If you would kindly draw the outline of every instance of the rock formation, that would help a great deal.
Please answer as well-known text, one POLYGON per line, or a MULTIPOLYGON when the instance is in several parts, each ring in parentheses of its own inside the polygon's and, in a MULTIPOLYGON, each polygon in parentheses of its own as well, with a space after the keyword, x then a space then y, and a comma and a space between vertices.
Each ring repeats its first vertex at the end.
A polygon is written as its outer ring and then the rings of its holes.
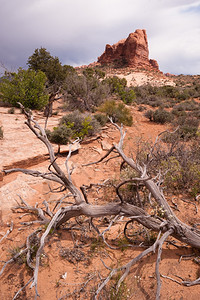
POLYGON ((113 45, 107 44, 104 53, 98 58, 98 62, 102 65, 111 65, 117 67, 131 67, 138 68, 151 69, 159 71, 159 67, 156 60, 149 59, 149 54, 147 36, 145 30, 137 29, 134 33, 130 33, 127 39, 120 40, 119 42, 113 45))

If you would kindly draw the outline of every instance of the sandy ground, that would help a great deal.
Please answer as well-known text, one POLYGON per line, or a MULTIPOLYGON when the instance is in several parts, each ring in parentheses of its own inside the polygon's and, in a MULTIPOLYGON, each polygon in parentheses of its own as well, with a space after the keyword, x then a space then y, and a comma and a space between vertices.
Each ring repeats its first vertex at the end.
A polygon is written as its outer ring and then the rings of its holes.
POLYGON ((168 77, 163 74, 159 73, 155 73, 138 71, 137 72, 133 71, 129 70, 131 71, 124 70, 124 73, 120 68, 120 72, 119 74, 117 70, 112 70, 111 73, 108 73, 108 76, 117 76, 120 78, 125 78, 127 81, 127 85, 130 86, 139 86, 147 84, 149 84, 153 86, 161 86, 166 85, 175 86, 176 84, 173 79, 173 78, 168 77))
MULTIPOLYGON (((58 299, 90 299, 94 293, 94 288, 100 277, 104 277, 109 272, 102 263, 100 257, 107 266, 115 267, 124 264, 141 252, 141 248, 128 247, 123 249, 113 250, 96 241, 96 234, 92 231, 86 230, 86 225, 82 224, 77 231, 72 232, 68 230, 61 230, 49 237, 49 241, 45 247, 39 274, 38 292, 41 300, 58 299), (72 263, 69 258, 61 255, 67 249, 74 252, 74 242, 82 243, 82 247, 76 249, 81 250, 82 260, 75 259, 72 263), (80 292, 78 298, 71 294, 75 289, 80 292), (87 281, 87 286, 83 288, 87 281)), ((2 263, 10 258, 10 253, 24 244, 26 236, 36 229, 37 225, 23 226, 19 222, 32 220, 32 216, 24 216, 22 220, 18 219, 20 215, 12 213, 11 208, 20 195, 30 204, 41 203, 45 199, 49 201, 54 201, 58 198, 57 194, 49 193, 49 186, 47 181, 16 173, 4 177, 0 182, 1 214, 0 240, 7 230, 12 219, 14 223, 14 228, 7 238, 0 243, 0 259, 2 263)), ((4 128, 5 138, 0 143, 1 167, 12 165, 17 166, 22 159, 25 167, 29 167, 30 159, 42 155, 41 161, 31 160, 31 168, 43 171, 47 170, 49 163, 44 156, 46 150, 29 131, 24 124, 24 118, 22 114, 9 115, 4 107, 0 112, 1 124, 4 128)), ((77 187, 83 184, 98 183, 108 179, 117 180, 119 173, 119 159, 110 161, 106 164, 100 164, 86 167, 82 164, 97 160, 105 153, 107 148, 119 140, 119 132, 109 124, 101 133, 98 139, 88 144, 82 144, 78 154, 72 156, 70 160, 70 166, 74 168, 72 178, 77 187)), ((155 271, 155 263, 156 255, 149 255, 133 267, 121 292, 121 299, 155 299, 156 286, 155 271)), ((180 260, 181 256, 194 254, 198 256, 193 249, 185 247, 178 248, 170 244, 165 244, 163 251, 160 269, 161 274, 172 277, 179 281, 178 275, 185 279, 195 280, 199 275, 199 264, 194 262, 193 257, 184 257, 180 260)), ((164 130, 166 126, 153 124, 147 121, 136 108, 132 108, 134 123, 132 127, 127 129, 127 133, 124 144, 126 153, 134 152, 136 142, 141 138, 148 140, 154 140, 159 133, 164 130)), ((30 278, 30 271, 22 261, 22 264, 13 264, 7 267, 0 279, 1 300, 11 300, 15 294, 30 278)), ((162 281, 161 300, 187 300, 198 300, 200 293, 200 286, 184 287, 163 277, 162 281)), ((194 205, 182 201, 181 195, 167 195, 170 205, 172 200, 178 204, 177 216, 186 223, 200 223, 200 215, 195 213, 194 205)), ((124 220, 119 224, 114 225, 111 231, 107 236, 107 240, 111 243, 116 238, 124 243, 122 231, 123 233, 124 220)), ((34 299, 34 289, 26 288, 20 295, 18 299, 34 299)), ((112 195, 104 193, 91 198, 98 203, 106 198, 107 202, 112 195)), ((107 294, 102 295, 102 299, 112 299, 112 291, 107 290, 107 294)), ((59 115, 50 119, 50 126, 56 125, 59 115)), ((65 157, 60 157, 57 162, 64 169, 65 157)), ((44 118, 40 115, 36 115, 38 121, 44 124, 44 118)), ((106 227, 100 221, 99 225, 101 230, 106 227)))

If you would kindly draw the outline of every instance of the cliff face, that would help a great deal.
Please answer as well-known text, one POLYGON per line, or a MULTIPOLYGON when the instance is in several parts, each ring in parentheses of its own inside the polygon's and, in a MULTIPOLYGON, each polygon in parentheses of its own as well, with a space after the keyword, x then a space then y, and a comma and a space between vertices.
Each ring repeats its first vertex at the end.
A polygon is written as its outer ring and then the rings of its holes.
POLYGON ((98 58, 98 62, 102 65, 112 65, 118 67, 135 67, 149 69, 159 70, 158 64, 156 60, 149 60, 149 52, 146 31, 144 30, 137 29, 134 33, 130 33, 127 39, 124 39, 113 45, 107 44, 104 53, 98 58))

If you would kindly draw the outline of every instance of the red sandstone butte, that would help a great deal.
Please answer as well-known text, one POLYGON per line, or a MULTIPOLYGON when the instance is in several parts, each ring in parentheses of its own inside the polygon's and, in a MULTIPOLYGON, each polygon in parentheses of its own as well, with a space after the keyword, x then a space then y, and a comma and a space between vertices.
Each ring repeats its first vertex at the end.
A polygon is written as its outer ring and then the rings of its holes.
POLYGON ((116 67, 131 67, 138 68, 151 69, 159 71, 159 67, 156 60, 149 59, 149 53, 147 37, 146 30, 137 29, 134 33, 130 33, 127 39, 120 40, 119 42, 113 45, 107 44, 104 53, 98 58, 98 62, 102 65, 112 65, 116 67))

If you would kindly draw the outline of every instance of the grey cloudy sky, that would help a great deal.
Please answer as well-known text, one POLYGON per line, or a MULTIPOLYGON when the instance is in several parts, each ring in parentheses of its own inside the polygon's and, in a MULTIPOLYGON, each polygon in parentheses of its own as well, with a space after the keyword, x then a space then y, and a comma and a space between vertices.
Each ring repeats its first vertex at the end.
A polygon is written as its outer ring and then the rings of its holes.
POLYGON ((112 44, 123 38, 127 37, 129 33, 133 32, 137 29, 146 29, 149 43, 150 57, 157 60, 162 71, 177 74, 200 74, 200 1, 194 0, 0 0, 0 63, 12 70, 16 71, 19 66, 25 68, 28 57, 33 54, 35 48, 45 47, 54 56, 58 56, 62 64, 69 64, 75 66, 90 63, 97 60, 104 50, 107 43, 112 44))

